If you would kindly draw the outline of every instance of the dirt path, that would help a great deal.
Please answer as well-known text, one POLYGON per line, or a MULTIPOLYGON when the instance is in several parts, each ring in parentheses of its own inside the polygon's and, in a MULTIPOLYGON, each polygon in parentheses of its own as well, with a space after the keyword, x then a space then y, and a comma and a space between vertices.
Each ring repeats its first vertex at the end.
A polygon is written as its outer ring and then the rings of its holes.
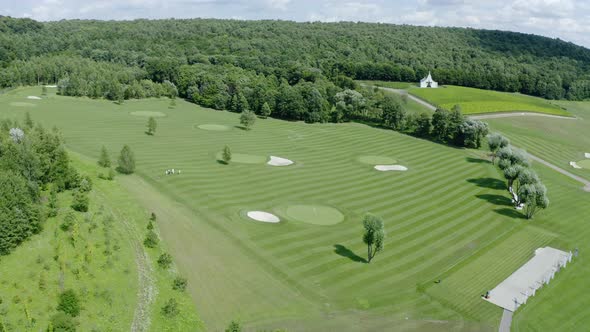
POLYGON ((574 120, 578 119, 574 117, 570 117, 554 115, 538 113, 528 112, 507 112, 503 113, 495 113, 476 115, 472 115, 468 117, 475 120, 493 119, 511 117, 544 117, 560 119, 574 120))
MULTIPOLYGON (((149 331, 149 327, 151 322, 150 317, 150 308, 157 294, 157 289, 153 275, 153 268, 134 226, 129 222, 125 216, 119 209, 115 208, 109 207, 111 213, 119 216, 127 232, 135 253, 135 261, 138 273, 138 282, 137 305, 135 308, 133 319, 130 331, 135 332, 142 332, 149 331)), ((98 194, 102 196, 104 200, 108 199, 101 191, 98 194)))

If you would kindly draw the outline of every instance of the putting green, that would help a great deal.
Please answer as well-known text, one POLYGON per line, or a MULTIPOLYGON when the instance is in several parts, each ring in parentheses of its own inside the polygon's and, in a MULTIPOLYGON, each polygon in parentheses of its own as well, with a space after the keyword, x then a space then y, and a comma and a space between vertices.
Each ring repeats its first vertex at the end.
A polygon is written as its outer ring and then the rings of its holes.
POLYGON ((166 117, 166 114, 161 112, 149 111, 135 111, 129 113, 134 116, 153 117, 166 117))
POLYGON ((11 102, 10 105, 16 107, 35 107, 36 105, 36 104, 24 102, 11 102))
POLYGON ((370 155, 372 156, 362 156, 358 158, 358 161, 365 164, 374 165, 378 165, 395 164, 397 161, 395 159, 388 157, 380 156, 376 156, 370 155))
MULTIPOLYGON (((268 158, 264 156, 246 154, 232 153, 232 157, 230 163, 237 162, 235 163, 254 164, 263 164, 267 162, 268 158)), ((222 152, 218 152, 216 155, 217 160, 222 160, 222 152)))
POLYGON ((344 217, 342 213, 336 209, 328 206, 310 205, 294 205, 286 207, 285 213, 288 218, 292 220, 317 225, 334 225, 343 221, 344 217))
POLYGON ((203 125, 198 125, 197 128, 205 130, 214 131, 225 131, 230 130, 230 127, 229 126, 214 124, 201 124, 203 125))
POLYGON ((590 159, 584 159, 586 160, 579 161, 578 160, 577 165, 585 169, 590 169, 590 159))

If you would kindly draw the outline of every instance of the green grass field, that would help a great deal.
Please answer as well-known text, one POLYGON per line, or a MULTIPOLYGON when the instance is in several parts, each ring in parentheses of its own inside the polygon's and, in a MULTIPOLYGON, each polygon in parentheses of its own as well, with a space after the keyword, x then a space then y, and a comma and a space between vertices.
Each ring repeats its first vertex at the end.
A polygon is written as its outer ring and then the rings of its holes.
POLYGON ((590 180, 590 169, 574 169, 568 163, 572 161, 578 162, 585 160, 585 153, 590 153, 590 106, 589 102, 570 102, 560 101, 559 105, 565 107, 575 116, 577 120, 560 119, 537 117, 521 117, 490 119, 486 120, 493 130, 500 132, 511 139, 514 145, 524 148, 531 153, 573 173, 590 180))
POLYGON ((450 110, 456 105, 460 105, 464 114, 474 114, 504 112, 533 112, 569 116, 570 114, 566 111, 544 99, 513 93, 508 93, 454 86, 444 86, 437 89, 428 89, 412 88, 408 92, 435 105, 450 110))
MULTIPOLYGON (((189 289, 199 314, 209 330, 220 330, 235 318, 252 330, 282 328, 296 331, 323 330, 434 330, 497 331, 502 309, 479 299, 480 294, 511 274, 517 266, 531 257, 535 248, 547 244, 568 250, 578 247, 582 253, 590 252, 589 231, 580 216, 590 215, 590 207, 578 184, 546 168, 538 169, 549 190, 552 207, 528 223, 510 207, 509 198, 497 170, 484 159, 484 152, 456 149, 359 124, 307 124, 259 118, 252 131, 237 130, 238 114, 203 109, 179 100, 175 109, 168 109, 168 100, 129 101, 120 106, 107 101, 50 96, 27 107, 10 105, 40 91, 37 87, 11 91, 0 97, 0 114, 4 117, 23 117, 28 110, 35 120, 62 128, 69 149, 95 159, 104 143, 114 158, 123 144, 129 144, 137 156, 137 175, 118 177, 116 182, 128 190, 137 203, 158 214, 160 234, 174 257, 179 273, 189 278, 189 289), (370 265, 363 262, 367 250, 362 241, 361 216, 368 211, 384 218, 388 236, 383 250, 370 265), (306 205, 336 208, 345 219, 334 225, 315 225, 292 219, 288 210, 306 205), (298 162, 290 167, 274 167, 263 164, 232 163, 224 165, 217 162, 217 153, 228 144, 234 153, 256 156, 280 156, 298 162), (363 156, 390 158, 410 169, 406 172, 379 172, 361 161, 363 156), (244 211, 261 210, 277 214, 283 221, 278 224, 257 223, 244 218, 244 211), (145 135, 147 119, 130 112, 163 112, 167 116, 158 118, 158 131, 154 137, 145 135), (200 124, 222 125, 230 129, 221 131, 199 129, 200 124), (164 176, 165 169, 182 169, 182 175, 164 176)), ((590 324, 590 297, 580 296, 590 264, 582 255, 514 316, 516 330, 579 330, 590 324)))

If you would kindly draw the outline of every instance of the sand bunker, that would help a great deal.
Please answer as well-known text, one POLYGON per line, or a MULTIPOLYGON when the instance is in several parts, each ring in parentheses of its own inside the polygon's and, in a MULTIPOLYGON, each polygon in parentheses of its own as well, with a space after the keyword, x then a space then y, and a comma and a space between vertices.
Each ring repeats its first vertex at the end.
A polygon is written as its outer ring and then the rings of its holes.
POLYGON ((57 85, 47 85, 44 87, 49 88, 57 88, 57 85))
POLYGON ((590 153, 585 153, 585 158, 586 158, 590 159, 590 153))
POLYGON ((161 112, 149 111, 135 111, 129 113, 134 116, 151 117, 166 117, 166 114, 161 112))
POLYGON ((575 169, 581 169, 584 167, 579 166, 576 162, 570 162, 569 164, 575 169))
POLYGON ((378 165, 373 168, 379 171, 407 171, 408 169, 407 167, 399 165, 378 165))
POLYGON ((203 130, 214 131, 226 131, 232 129, 228 126, 215 124, 201 124, 203 125, 199 125, 196 127, 203 130))
POLYGON ((247 211, 247 216, 252 219, 260 222, 271 223, 276 223, 280 222, 280 219, 276 216, 270 213, 265 212, 261 211, 249 211, 248 213, 247 211))
POLYGON ((390 157, 378 156, 370 155, 372 156, 362 156, 358 158, 358 161, 365 164, 372 165, 383 165, 392 164, 396 163, 396 160, 390 157))
POLYGON ((16 107, 35 107, 36 105, 32 103, 20 102, 11 102, 10 105, 16 107))
POLYGON ((270 156, 270 159, 267 164, 273 166, 278 166, 280 167, 285 166, 289 166, 293 164, 294 164, 294 162, 288 159, 283 158, 274 156, 270 156))
MULTIPOLYGON (((263 164, 267 161, 267 157, 263 156, 236 153, 232 153, 230 163, 234 163, 255 164, 263 164)), ((222 152, 220 152, 216 154, 217 161, 218 160, 223 160, 222 157, 222 152)))
POLYGON ((34 100, 41 100, 42 98, 35 96, 28 96, 27 99, 34 100))

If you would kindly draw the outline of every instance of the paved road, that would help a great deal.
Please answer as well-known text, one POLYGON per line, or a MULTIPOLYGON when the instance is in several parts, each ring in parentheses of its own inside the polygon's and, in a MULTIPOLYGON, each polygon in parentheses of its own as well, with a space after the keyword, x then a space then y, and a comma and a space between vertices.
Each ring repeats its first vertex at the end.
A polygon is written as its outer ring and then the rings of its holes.
POLYGON ((529 157, 533 160, 542 164, 556 171, 577 181, 583 184, 584 186, 584 190, 588 192, 590 192, 590 181, 587 180, 579 176, 575 175, 570 172, 563 169, 544 160, 529 153, 529 157))
POLYGON ((469 116, 469 118, 476 120, 493 119, 497 118, 516 117, 532 117, 530 116, 539 117, 545 117, 561 119, 576 120, 576 117, 570 117, 553 115, 547 114, 527 112, 506 112, 504 113, 495 113, 469 116))
POLYGON ((510 329, 512 320, 513 312, 506 309, 504 309, 503 314, 499 328, 499 332, 510 332, 510 329))

